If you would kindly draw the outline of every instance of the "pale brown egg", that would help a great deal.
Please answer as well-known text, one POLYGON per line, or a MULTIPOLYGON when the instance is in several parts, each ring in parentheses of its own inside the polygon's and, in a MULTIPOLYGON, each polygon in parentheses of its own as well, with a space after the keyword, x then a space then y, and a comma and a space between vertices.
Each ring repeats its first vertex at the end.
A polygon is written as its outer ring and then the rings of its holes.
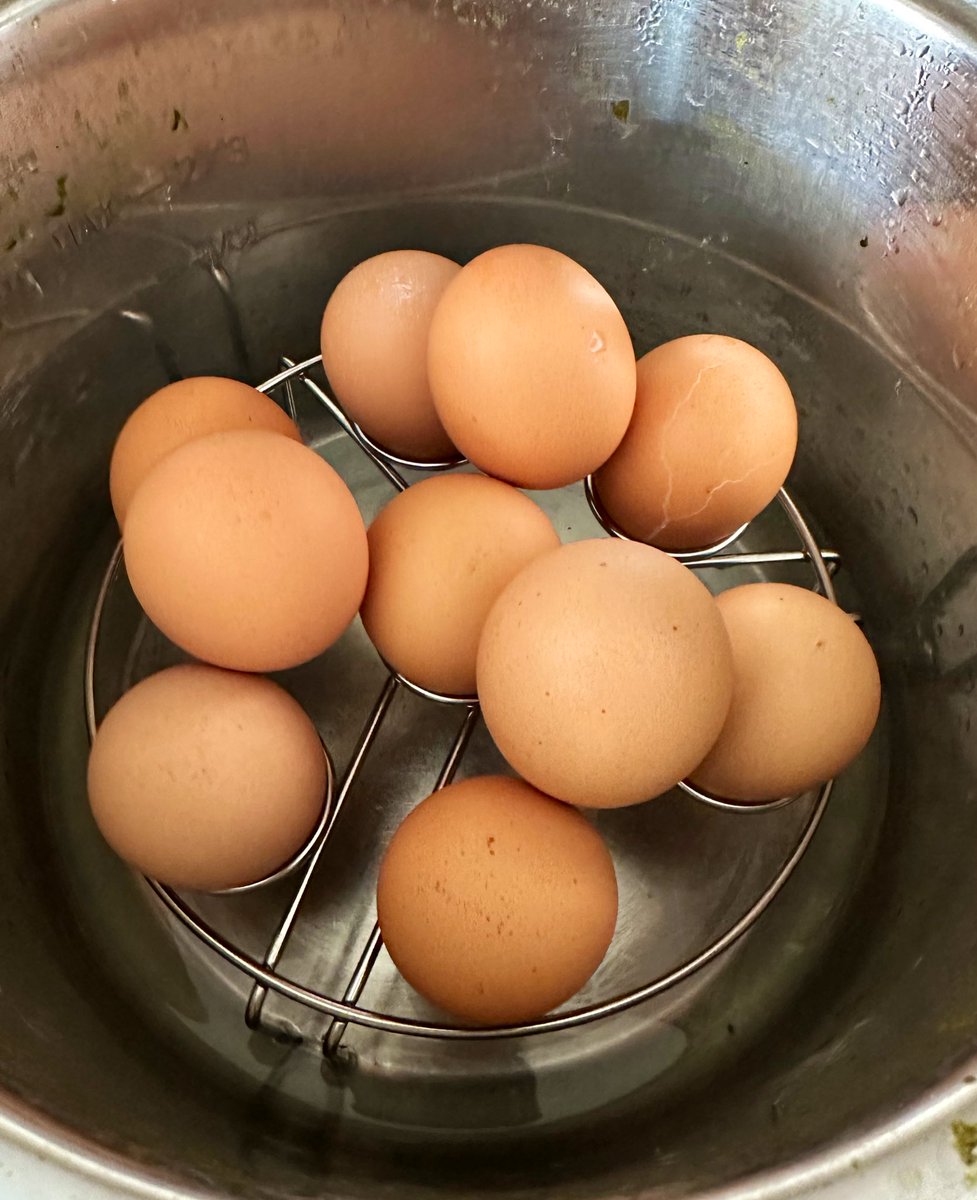
POLYGON ((717 601, 731 640, 734 670, 733 697, 722 733, 705 759, 692 773, 692 782, 715 796, 744 801, 772 800, 801 793, 840 773, 865 748, 879 715, 881 692, 878 666, 869 643, 852 618, 826 598, 806 589, 775 582, 741 586, 722 593, 717 601))
POLYGON ((477 658, 477 688, 486 725, 507 761, 532 784, 556 798, 586 807, 613 808, 643 802, 673 787, 704 758, 724 724, 732 691, 732 658, 727 634, 713 596, 690 571, 660 551, 638 543, 603 538, 568 544, 533 561, 503 590, 485 622, 477 658))
POLYGON ((712 546, 752 519, 775 497, 790 469, 797 445, 797 414, 790 388, 776 365, 765 354, 743 341, 720 335, 703 334, 680 338, 654 349, 638 361, 635 413, 620 445, 595 475, 595 489, 604 511, 626 534, 672 552, 712 546))
POLYGON ((378 920, 388 952, 407 982, 432 1003, 463 1019, 478 1024, 506 1024, 532 1020, 563 1003, 582 987, 598 967, 612 939, 617 915, 617 885, 612 859, 598 832, 574 809, 549 798, 520 780, 496 776, 467 779, 435 793, 411 812, 394 835, 381 865, 377 898, 378 920))
POLYGON ((635 399, 635 359, 627 327, 610 294, 582 266, 555 250, 535 245, 506 245, 485 252, 466 265, 447 288, 432 320, 428 353, 429 379, 438 413, 455 446, 486 473, 520 486, 541 489, 558 487, 580 480, 604 462, 618 445, 630 421, 635 399))
POLYGON ((147 678, 123 696, 108 713, 97 731, 88 766, 88 793, 96 822, 111 848, 140 871, 172 886, 215 891, 262 880, 284 865, 306 842, 322 813, 327 779, 325 756, 314 725, 293 698, 269 680, 194 664, 174 667, 147 678))
POLYGON ((135 491, 154 466, 174 450, 194 439, 214 433, 240 429, 267 430, 301 442, 301 436, 294 422, 273 400, 248 385, 223 377, 195 377, 182 380, 160 389, 140 404, 128 418, 115 443, 110 464, 110 491, 114 512, 121 529, 135 491))
POLYGON ((504 586, 532 559, 559 545, 559 538, 546 514, 528 497, 505 483, 472 473, 428 478, 392 499, 369 527, 370 574, 361 612, 364 627, 382 657, 404 677, 426 689, 448 695, 472 695, 475 690, 475 665, 479 638, 487 613, 504 586))
POLYGON ((416 250, 400 250, 380 254, 357 265, 340 281, 327 303, 321 326, 322 359, 333 392, 349 417, 374 441, 394 454, 426 461, 448 458, 457 454, 437 415, 428 382, 427 347, 431 317, 445 289, 460 270, 459 264, 439 255, 416 250))
POLYGON ((368 557, 366 531, 354 499, 339 475, 310 449, 274 433, 230 431, 195 440, 170 454, 146 478, 130 505, 124 532, 124 559, 134 593, 152 621, 177 645, 201 660, 241 671, 272 671, 294 666, 313 658, 333 643, 355 617, 366 585, 368 557))

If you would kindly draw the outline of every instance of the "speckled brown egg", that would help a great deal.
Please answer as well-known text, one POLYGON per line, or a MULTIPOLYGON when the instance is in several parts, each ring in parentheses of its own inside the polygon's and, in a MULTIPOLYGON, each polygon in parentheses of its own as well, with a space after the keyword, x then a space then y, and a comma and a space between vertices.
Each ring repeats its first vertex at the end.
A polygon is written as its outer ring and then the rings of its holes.
POLYGON ((310 449, 275 433, 235 431, 198 439, 171 453, 151 471, 131 502, 124 532, 124 557, 132 589, 151 620, 176 644, 199 659, 235 670, 264 672, 292 667, 315 657, 335 641, 355 617, 365 589, 368 561, 366 531, 355 501, 339 475, 310 449))
POLYGON ((734 687, 727 720, 708 756, 692 773, 693 782, 715 796, 747 801, 764 801, 794 795, 813 787, 841 772, 865 747, 877 721, 881 697, 879 670, 871 646, 852 618, 826 598, 806 589, 775 582, 741 586, 722 593, 717 600, 732 644, 734 687))
POLYGON ((432 315, 446 287, 461 269, 458 264, 440 255, 417 250, 396 250, 370 257, 346 274, 332 293, 325 310, 321 328, 321 351, 330 385, 344 410, 374 441, 395 454, 427 461, 452 457, 457 453, 437 416, 428 381, 427 346, 432 315))
POLYGON ((586 807, 614 808, 649 800, 672 787, 702 761, 723 726, 732 693, 732 662, 728 636, 714 598, 693 573, 663 553, 643 544, 603 538, 568 544, 535 560, 503 590, 486 620, 477 657, 477 688, 486 725, 507 761, 532 784, 557 798, 586 807))
POLYGON ((238 886, 265 878, 286 863, 303 845, 319 819, 325 798, 326 764, 322 746, 312 722, 292 697, 269 680, 194 664, 174 667, 147 678, 123 696, 107 714, 95 737, 88 768, 88 791, 95 821, 113 849, 139 870, 173 886, 210 891, 238 886))
POLYGON ((299 430, 289 416, 271 399, 254 388, 231 379, 206 376, 184 379, 161 389, 142 402, 127 420, 116 440, 110 464, 110 490, 114 512, 121 528, 135 491, 156 464, 173 451, 198 437, 231 430, 267 430, 301 442, 299 430))
POLYGON ((479 1024, 505 1024, 532 1020, 565 1002, 586 983, 603 959, 613 936, 617 913, 617 887, 612 859, 601 837, 579 812, 546 796, 520 780, 497 776, 471 778, 436 793, 416 807, 398 828, 382 862, 378 887, 378 920, 388 952, 405 979, 429 1001, 464 1020, 479 1024))
POLYGON ((558 251, 537 245, 508 245, 489 250, 469 262, 448 286, 432 318, 428 351, 429 379, 439 417, 455 445, 484 472, 520 486, 541 489, 559 487, 581 479, 605 461, 621 441, 630 420, 635 400, 635 360, 628 329, 610 294, 583 267, 558 251))
POLYGON ((503 587, 532 559, 560 544, 549 518, 530 498, 505 483, 479 475, 467 473, 429 478, 392 499, 369 527, 370 574, 361 612, 364 627, 382 657, 411 682, 438 693, 461 696, 474 694, 477 645, 486 616, 503 587))
POLYGON ((705 334, 679 338, 653 350, 638 361, 635 411, 621 444, 595 475, 595 488, 603 508, 618 527, 631 536, 672 552, 712 546, 752 519, 774 498, 790 470, 797 444, 797 414, 790 388, 776 365, 757 348, 728 336, 705 334))

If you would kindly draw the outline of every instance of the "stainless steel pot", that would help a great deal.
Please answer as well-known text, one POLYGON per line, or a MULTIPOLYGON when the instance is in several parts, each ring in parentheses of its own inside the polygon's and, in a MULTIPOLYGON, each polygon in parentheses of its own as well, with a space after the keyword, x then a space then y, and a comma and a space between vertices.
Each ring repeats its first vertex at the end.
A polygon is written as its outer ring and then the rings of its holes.
MULTIPOLYGON (((787 1197, 831 1181, 838 1196, 962 1195, 970 1133, 977 1068, 977 870, 977 752, 971 726, 977 704, 977 463, 977 124, 977 9, 961 0, 917 4, 886 0, 604 0, 285 0, 19 1, 0 8, 0 731, 0 1159, 19 1194, 327 1196, 787 1197), (564 247, 605 280, 625 310, 639 351, 678 333, 714 328, 751 339, 776 356, 794 385, 802 417, 802 447, 791 487, 846 562, 840 585, 862 612, 886 673, 886 725, 873 751, 839 787, 800 871, 743 945, 686 986, 608 1025, 527 1043, 449 1049, 356 1031, 343 1064, 323 1066, 315 1034, 284 1001, 270 1005, 280 1040, 243 1025, 246 985, 178 930, 94 834, 84 803, 85 724, 80 692, 85 636, 112 538, 104 477, 111 440, 129 408, 169 377, 215 371, 257 380, 314 351, 326 294, 353 261, 384 248, 417 244, 461 257, 511 239, 564 247)), ((391 814, 385 800, 395 778, 416 784, 431 764, 414 751, 444 735, 434 718, 404 711, 367 799, 352 808, 295 954, 341 981, 371 913, 362 880, 391 814)), ((695 843, 710 874, 750 881, 767 843, 757 827, 710 824, 673 804, 621 833, 633 874, 652 862, 661 875, 695 843)), ((268 931, 268 898, 245 898, 238 920, 242 938, 268 931)), ((309 414, 309 431, 354 474, 359 468, 309 414)), ((377 680, 355 676, 341 703, 354 711, 377 680)), ((638 928, 632 954, 655 958, 656 930, 638 928)), ((705 900, 691 889, 682 903, 700 921, 705 900)))

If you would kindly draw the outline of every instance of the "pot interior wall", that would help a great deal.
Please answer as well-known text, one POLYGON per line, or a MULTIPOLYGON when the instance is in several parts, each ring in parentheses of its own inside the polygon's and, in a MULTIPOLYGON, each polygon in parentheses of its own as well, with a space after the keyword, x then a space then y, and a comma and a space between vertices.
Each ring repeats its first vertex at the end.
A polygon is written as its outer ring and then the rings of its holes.
MULTIPOLYGON (((83 1155, 106 1155, 178 1186, 257 1196, 427 1194, 691 1195, 781 1167, 789 1172, 967 1075, 977 1029, 970 850, 977 828, 973 739, 975 447, 971 364, 972 166, 955 133, 974 84, 964 34, 897 6, 797 3, 685 7, 677 1, 639 5, 301 5, 164 5, 168 18, 89 2, 41 6, 34 22, 15 6, 1 29, 13 117, 1 135, 11 193, 0 222, 11 222, 0 326, 0 810, 6 835, 0 877, 0 1084, 9 1122, 40 1123, 83 1155), (742 946, 688 984, 626 1016, 572 1035, 457 1049, 352 1030, 344 1067, 324 1067, 317 1043, 323 1027, 284 1001, 270 1001, 271 1018, 306 1035, 300 1046, 245 1030, 246 984, 164 918, 149 893, 102 845, 85 810, 82 675, 91 608, 114 541, 105 487, 108 452, 124 416, 150 391, 178 375, 221 372, 255 382, 316 351, 319 316, 330 289, 353 262, 385 248, 417 245, 462 259, 501 241, 540 241, 570 252, 599 276, 623 308, 639 354, 666 338, 708 329, 748 338, 775 357, 796 390, 802 445, 790 486, 826 542, 843 554, 842 600, 862 615, 885 672, 885 717, 870 751, 841 781, 809 854, 781 897, 742 946)), ((364 883, 398 808, 419 796, 447 724, 420 705, 395 712, 384 757, 351 810, 287 964, 340 988, 372 914, 364 883)), ((788 817, 715 817, 673 797, 603 823, 633 889, 669 893, 669 872, 695 859, 704 879, 728 869, 745 888, 794 829, 788 817)), ((348 679, 348 703, 323 699, 317 666, 287 680, 334 730, 338 764, 383 673, 366 666, 356 631, 321 666, 348 679)), ((369 514, 386 496, 316 406, 300 396, 302 430, 342 469, 369 514)), ((638 973, 684 929, 679 911, 660 927, 634 930, 638 973)), ((275 917, 275 897, 260 896, 234 910, 242 936, 257 938, 275 917)), ((365 1001, 409 1003, 385 967, 365 1001)), ((484 738, 472 763, 493 762, 484 738)), ((748 536, 777 539, 776 522, 748 536)))

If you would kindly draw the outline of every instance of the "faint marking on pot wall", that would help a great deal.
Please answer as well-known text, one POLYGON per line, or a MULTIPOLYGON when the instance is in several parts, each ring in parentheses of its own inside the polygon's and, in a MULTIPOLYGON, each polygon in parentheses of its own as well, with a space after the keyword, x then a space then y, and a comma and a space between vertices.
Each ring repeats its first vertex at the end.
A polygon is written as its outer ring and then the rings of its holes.
POLYGON ((950 1129, 955 1149, 963 1164, 967 1168, 964 1178, 967 1187, 973 1187, 977 1182, 977 1125, 961 1120, 952 1121, 950 1129))

